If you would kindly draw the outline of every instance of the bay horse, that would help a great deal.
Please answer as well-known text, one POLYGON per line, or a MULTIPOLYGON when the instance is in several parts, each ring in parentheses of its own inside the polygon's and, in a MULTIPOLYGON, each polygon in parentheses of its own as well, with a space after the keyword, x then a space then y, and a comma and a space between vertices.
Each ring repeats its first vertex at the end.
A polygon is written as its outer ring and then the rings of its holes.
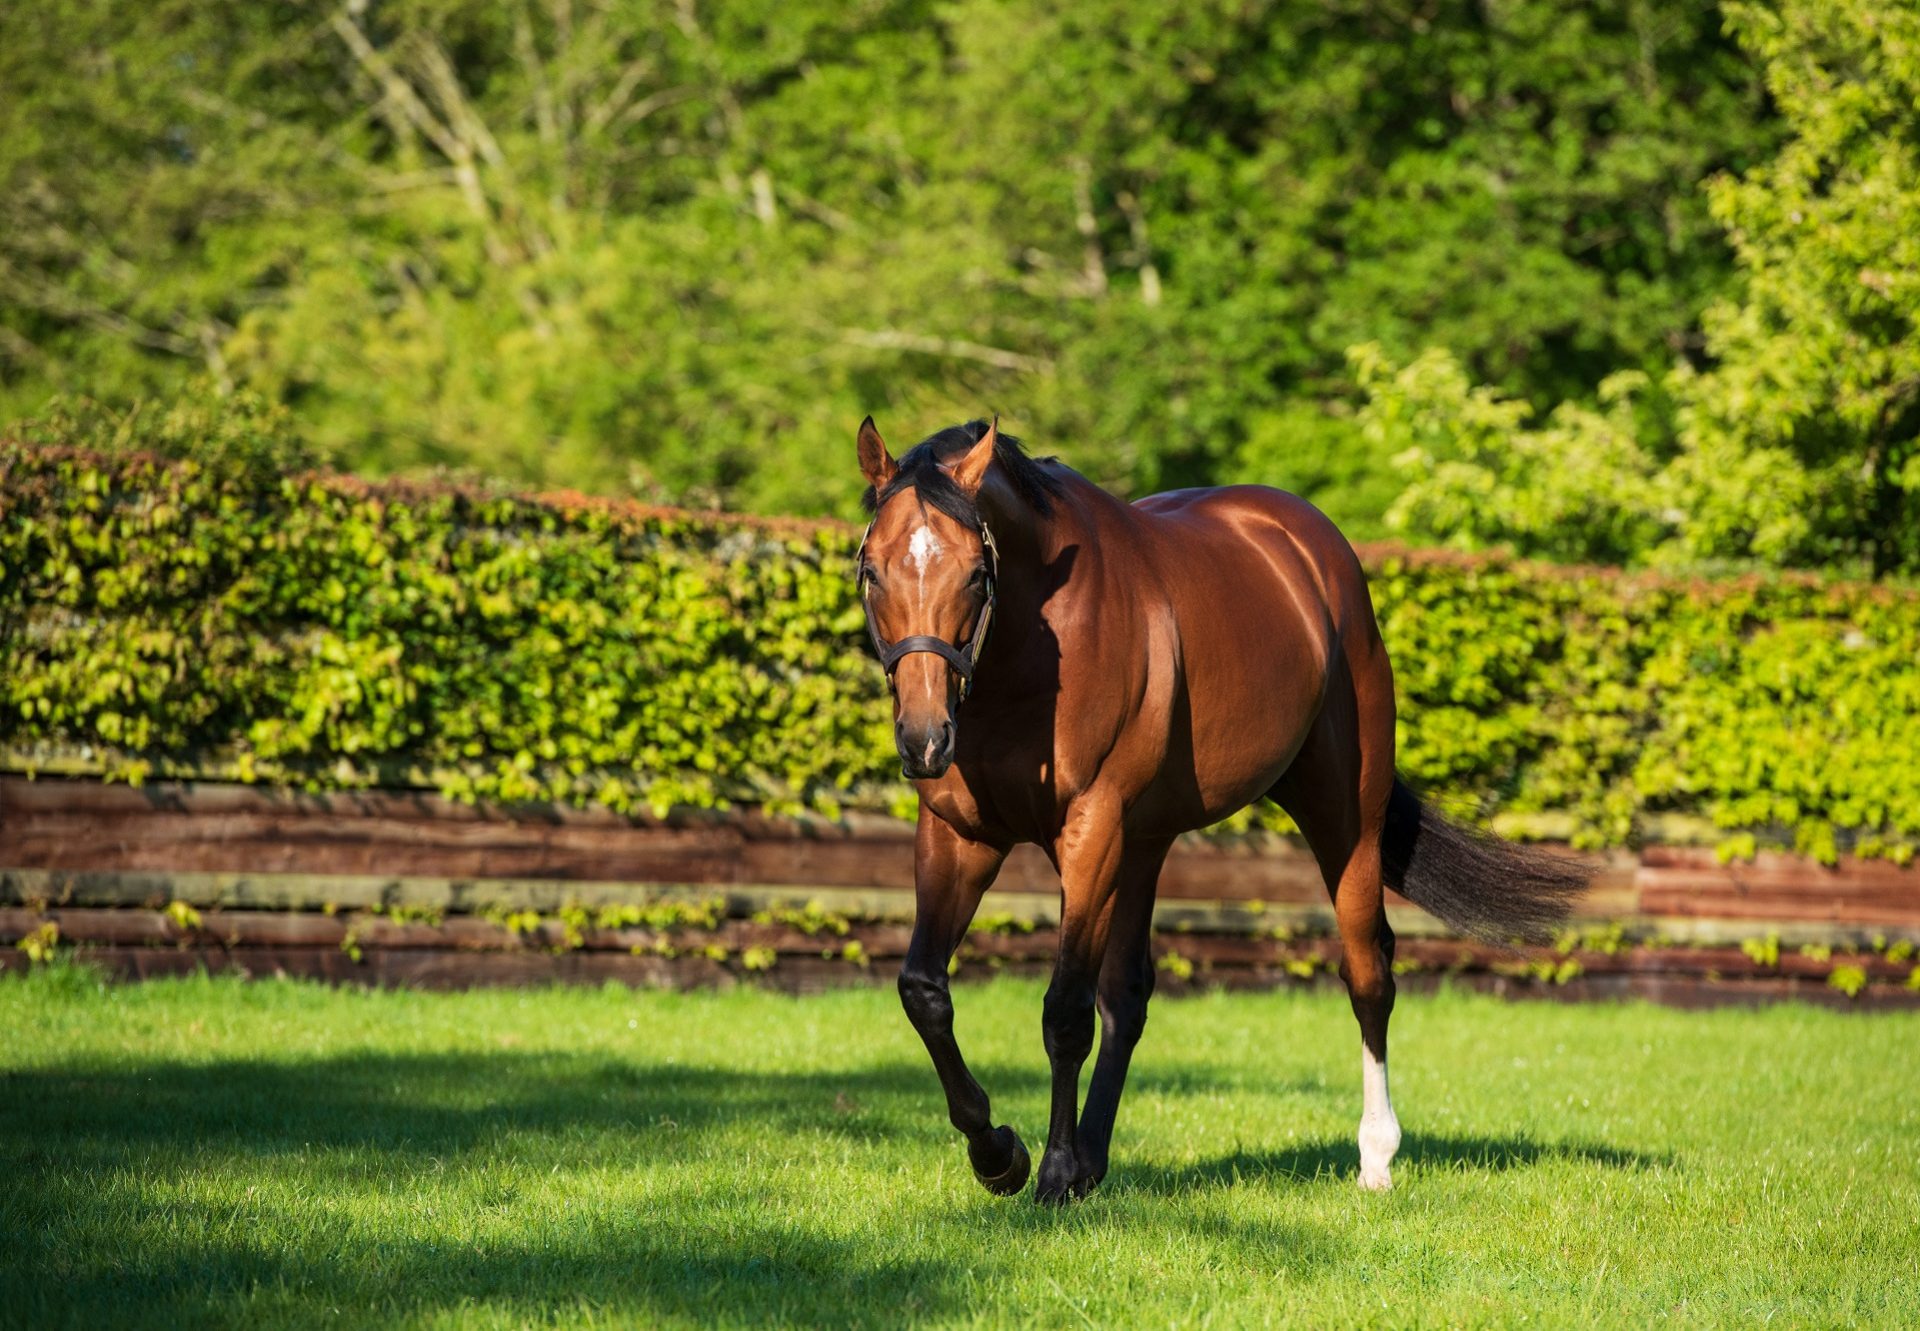
POLYGON ((890 684, 899 757, 919 796, 915 859, 916 918, 898 986, 906 1014, 927 1047, 977 1178, 993 1194, 1019 1193, 1032 1165, 1018 1133, 998 1125, 954 1038, 948 967, 1000 865, 1015 843, 1037 843, 1059 871, 1062 889, 1058 952, 1041 1019, 1051 1071, 1051 1115, 1035 1193, 1043 1204, 1083 1197, 1105 1177, 1118 1103, 1156 979, 1149 938, 1158 876, 1173 840, 1264 798, 1277 802, 1298 824, 1330 892, 1341 940, 1341 973, 1361 1032, 1363 1104, 1358 1132, 1360 1186, 1386 1190, 1401 1134, 1387 1091, 1387 1028, 1394 1001, 1394 937, 1382 909, 1385 883, 1461 931, 1498 941, 1540 937, 1563 916, 1589 877, 1582 865, 1462 829, 1442 819, 1396 776, 1394 682, 1358 557, 1332 522, 1302 498, 1260 486, 1186 489, 1125 503, 1053 459, 1032 459, 994 420, 942 429, 895 460, 868 416, 855 440, 871 517, 855 572, 871 635, 890 684), (1093 1046, 1097 1010, 1102 1036, 1083 1111, 1077 1106, 1079 1073, 1093 1046))

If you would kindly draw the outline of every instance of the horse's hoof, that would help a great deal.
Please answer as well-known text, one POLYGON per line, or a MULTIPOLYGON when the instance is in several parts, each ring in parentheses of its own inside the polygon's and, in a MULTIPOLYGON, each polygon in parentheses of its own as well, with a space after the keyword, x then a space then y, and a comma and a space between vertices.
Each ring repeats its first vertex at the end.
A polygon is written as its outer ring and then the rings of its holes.
POLYGON ((1031 1171, 1031 1160, 1028 1152, 1018 1135, 1011 1127, 1003 1125, 993 1130, 991 1140, 993 1147, 1006 1152, 1007 1165, 996 1173, 988 1174, 975 1165, 975 1176, 987 1190, 997 1196, 1011 1196, 1023 1190, 1031 1171))
POLYGON ((1098 1176, 1082 1170, 1079 1162, 1069 1159, 1064 1167, 1049 1167, 1051 1158, 1044 1156, 1036 1189, 1036 1202, 1045 1205, 1063 1205, 1085 1198, 1099 1182, 1098 1176))

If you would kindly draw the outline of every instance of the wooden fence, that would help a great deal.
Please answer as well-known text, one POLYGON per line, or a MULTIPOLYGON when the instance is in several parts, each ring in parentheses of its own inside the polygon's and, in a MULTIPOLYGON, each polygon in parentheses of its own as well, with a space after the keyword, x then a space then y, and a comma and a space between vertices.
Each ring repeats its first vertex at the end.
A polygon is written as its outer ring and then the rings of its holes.
MULTIPOLYGON (((746 977, 797 988, 892 975, 911 919, 911 827, 862 816, 839 822, 691 813, 660 822, 563 807, 477 808, 410 791, 308 796, 243 786, 167 783, 136 789, 88 781, 0 776, 0 945, 0 966, 24 967, 36 946, 75 944, 123 976, 160 975, 204 967, 394 984, 446 985, 561 980, 719 985, 746 977)), ((1761 1000, 1789 995, 1869 1007, 1920 1002, 1912 943, 1920 940, 1920 870, 1851 859, 1831 868, 1786 854, 1724 864, 1707 848, 1658 846, 1612 854, 1560 947, 1513 953, 1460 941, 1397 897, 1390 903, 1403 985, 1452 982, 1567 997, 1638 995, 1679 1002, 1761 1000)), ((1326 983, 1337 956, 1324 889, 1308 855, 1279 837, 1214 843, 1190 837, 1168 860, 1156 915, 1163 984, 1326 983)), ((1042 854, 1023 847, 1010 858, 963 953, 963 973, 1043 969, 1051 956, 1058 878, 1042 854)))

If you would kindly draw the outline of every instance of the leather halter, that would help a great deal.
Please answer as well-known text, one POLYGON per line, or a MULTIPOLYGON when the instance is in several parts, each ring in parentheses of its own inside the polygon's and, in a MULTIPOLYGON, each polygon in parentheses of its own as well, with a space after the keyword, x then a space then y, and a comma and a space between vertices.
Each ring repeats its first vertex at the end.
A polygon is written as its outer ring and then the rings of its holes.
POLYGON ((940 656, 959 678, 959 700, 968 697, 997 602, 997 550, 990 530, 982 520, 976 531, 983 545, 986 567, 985 596, 966 643, 957 645, 931 635, 911 635, 890 643, 879 634, 869 596, 870 581, 866 572, 865 549, 876 517, 868 523, 856 554, 856 580, 868 631, 891 688, 898 663, 907 655, 923 652, 940 656))

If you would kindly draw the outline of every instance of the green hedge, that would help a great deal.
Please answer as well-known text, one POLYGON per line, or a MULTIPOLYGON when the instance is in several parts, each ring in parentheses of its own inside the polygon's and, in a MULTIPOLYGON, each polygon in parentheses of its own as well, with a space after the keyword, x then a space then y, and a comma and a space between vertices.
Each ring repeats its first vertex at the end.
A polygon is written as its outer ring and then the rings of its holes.
MULTIPOLYGON (((321 789, 386 783, 429 785, 453 796, 597 803, 620 809, 733 804, 833 813, 852 806, 909 813, 912 794, 898 781, 880 675, 867 654, 848 570, 857 532, 841 525, 734 521, 564 497, 531 498, 145 457, 0 443, 0 642, 0 742, 14 767, 83 762, 124 780, 194 770, 321 789)), ((1709 822, 1731 851, 1780 840, 1827 858, 1845 848, 1906 859, 1920 833, 1920 594, 1779 576, 1704 582, 1377 549, 1365 552, 1401 691, 1401 770, 1448 797, 1595 845, 1624 843, 1675 814, 1709 822)))

